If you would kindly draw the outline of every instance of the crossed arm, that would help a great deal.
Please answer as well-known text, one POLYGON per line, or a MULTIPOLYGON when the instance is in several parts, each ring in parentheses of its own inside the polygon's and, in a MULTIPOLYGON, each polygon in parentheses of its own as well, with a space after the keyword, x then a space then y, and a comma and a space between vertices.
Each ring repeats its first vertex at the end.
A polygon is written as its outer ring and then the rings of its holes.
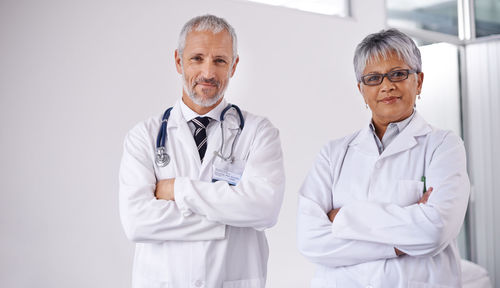
POLYGON ((281 148, 278 130, 268 122, 264 122, 257 131, 246 162, 245 170, 237 186, 231 186, 226 182, 218 181, 214 183, 178 175, 174 178, 157 181, 150 155, 150 146, 147 130, 143 127, 137 127, 129 133, 126 139, 120 172, 120 214, 127 237, 136 242, 159 242, 171 240, 181 240, 186 241, 224 239, 226 225, 241 227, 249 227, 259 230, 269 228, 276 223, 284 192, 284 174, 281 148))
MULTIPOLYGON (((419 204, 426 204, 429 198, 431 193, 432 193, 433 189, 431 186, 422 196, 420 200, 416 203, 419 204)), ((335 217, 340 210, 342 208, 335 208, 337 209, 333 209, 328 212, 327 215, 329 219, 333 224, 335 217)), ((397 256, 400 256, 405 255, 407 254, 403 252, 395 247, 394 248, 395 252, 397 256)))
POLYGON ((389 203, 379 203, 371 201, 356 201, 341 207, 332 207, 332 194, 334 158, 328 148, 323 149, 316 163, 300 190, 297 223, 298 248, 304 256, 314 263, 332 267, 352 265, 383 259, 394 258, 404 254, 411 256, 435 255, 443 250, 458 234, 466 209, 469 191, 469 184, 465 166, 465 152, 462 144, 457 136, 447 136, 437 148, 426 171, 427 183, 435 189, 426 192, 418 203, 405 207, 389 203))

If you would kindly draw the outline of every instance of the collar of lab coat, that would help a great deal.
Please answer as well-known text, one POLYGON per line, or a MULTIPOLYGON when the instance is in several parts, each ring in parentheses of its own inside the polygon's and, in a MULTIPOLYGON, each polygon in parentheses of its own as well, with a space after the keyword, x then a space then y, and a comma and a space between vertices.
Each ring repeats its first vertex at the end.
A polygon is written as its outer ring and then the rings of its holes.
MULTIPOLYGON (((416 137, 425 135, 431 132, 432 130, 431 126, 423 119, 417 111, 415 111, 415 115, 406 128, 402 130, 399 134, 380 155, 381 159, 412 148, 417 144, 416 137)), ((372 132, 368 124, 364 129, 362 129, 358 135, 349 145, 349 147, 355 147, 360 150, 369 155, 379 155, 379 152, 372 132)))
POLYGON ((168 123, 169 127, 175 127, 184 126, 180 123, 186 123, 196 117, 201 116, 207 116, 219 122, 221 112, 227 105, 225 98, 213 109, 204 115, 200 115, 193 111, 182 102, 182 99, 178 99, 172 110, 170 118, 168 123), (183 112, 182 105, 186 106, 183 112))
MULTIPOLYGON (((191 154, 189 155, 200 168, 202 172, 208 164, 211 163, 213 157, 214 157, 213 153, 208 151, 214 151, 220 145, 221 139, 220 129, 216 129, 214 132, 214 137, 211 137, 207 144, 207 151, 203 164, 200 163, 198 151, 189 127, 188 124, 187 119, 185 119, 181 109, 181 103, 182 99, 179 99, 174 106, 171 112, 167 127, 168 135, 174 135, 174 129, 176 137, 178 137, 179 142, 186 146, 190 146, 186 150, 191 154)), ((227 104, 224 98, 220 104, 208 113, 202 116, 209 116, 219 121, 221 112, 227 105, 227 104)))

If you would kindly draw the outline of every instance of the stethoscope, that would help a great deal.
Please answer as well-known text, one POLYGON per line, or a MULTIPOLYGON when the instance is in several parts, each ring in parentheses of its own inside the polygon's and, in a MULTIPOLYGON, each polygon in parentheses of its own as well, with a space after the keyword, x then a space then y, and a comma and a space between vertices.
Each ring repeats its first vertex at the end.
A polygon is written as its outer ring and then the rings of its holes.
MULTIPOLYGON (((222 142, 219 151, 214 151, 214 154, 224 160, 232 163, 234 160, 233 153, 236 141, 239 136, 244 126, 244 118, 240 109, 237 105, 232 104, 228 104, 223 110, 220 115, 221 131, 222 142), (230 152, 228 156, 224 156, 223 152, 224 144, 224 122, 226 114, 233 107, 236 111, 239 117, 239 125, 237 133, 232 142, 230 152)), ((165 143, 167 138, 167 125, 170 114, 173 107, 170 107, 164 112, 160 129, 158 134, 156 146, 156 150, 155 163, 160 167, 164 167, 170 163, 170 157, 166 151, 165 143)))

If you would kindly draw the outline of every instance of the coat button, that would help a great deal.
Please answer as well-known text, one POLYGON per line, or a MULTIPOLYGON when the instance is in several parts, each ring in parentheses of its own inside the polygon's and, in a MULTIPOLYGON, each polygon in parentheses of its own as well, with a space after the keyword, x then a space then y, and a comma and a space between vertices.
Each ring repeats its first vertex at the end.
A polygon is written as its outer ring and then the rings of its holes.
POLYGON ((373 288, 373 286, 371 285, 367 285, 366 288, 373 288))
MULTIPOLYGON (((376 162, 375 167, 378 169, 380 169, 382 165, 382 163, 378 162, 376 162)), ((369 286, 366 287, 369 288, 369 286)), ((372 288, 371 286, 370 288, 372 288)))
POLYGON ((199 280, 198 280, 194 283, 195 285, 195 287, 203 287, 204 283, 203 281, 199 280))

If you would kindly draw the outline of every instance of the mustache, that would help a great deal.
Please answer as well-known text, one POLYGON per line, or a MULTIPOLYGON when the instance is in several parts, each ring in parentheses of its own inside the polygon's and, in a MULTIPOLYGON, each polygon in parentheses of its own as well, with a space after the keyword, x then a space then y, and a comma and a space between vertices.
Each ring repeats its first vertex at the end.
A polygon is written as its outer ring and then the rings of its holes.
POLYGON ((214 78, 210 78, 200 77, 196 79, 193 84, 193 87, 201 83, 207 84, 214 85, 218 88, 220 87, 220 81, 218 81, 214 78))

